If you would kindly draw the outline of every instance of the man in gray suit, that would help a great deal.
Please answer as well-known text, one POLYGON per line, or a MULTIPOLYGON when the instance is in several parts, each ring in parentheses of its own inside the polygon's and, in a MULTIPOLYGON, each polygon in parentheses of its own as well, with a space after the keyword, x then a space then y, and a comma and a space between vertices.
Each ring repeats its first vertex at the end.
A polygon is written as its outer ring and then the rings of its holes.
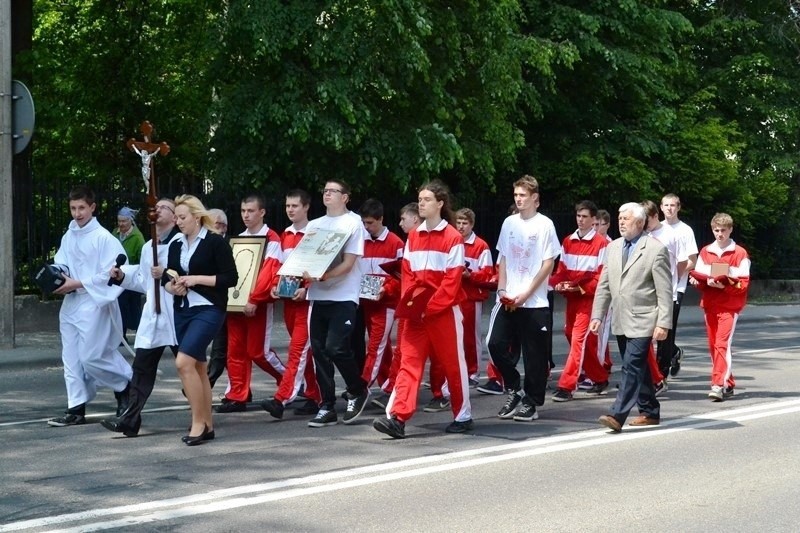
POLYGON ((619 208, 619 228, 621 236, 606 247, 606 262, 596 291, 589 328, 592 333, 598 333, 609 306, 613 305, 612 333, 616 335, 623 361, 621 384, 610 414, 601 416, 599 423, 615 432, 619 432, 633 407, 637 405, 641 415, 629 422, 631 426, 659 425, 660 419, 660 405, 657 399, 647 360, 650 342, 665 339, 672 323, 672 283, 669 254, 663 244, 643 234, 646 217, 643 207, 637 203, 626 203, 619 208))

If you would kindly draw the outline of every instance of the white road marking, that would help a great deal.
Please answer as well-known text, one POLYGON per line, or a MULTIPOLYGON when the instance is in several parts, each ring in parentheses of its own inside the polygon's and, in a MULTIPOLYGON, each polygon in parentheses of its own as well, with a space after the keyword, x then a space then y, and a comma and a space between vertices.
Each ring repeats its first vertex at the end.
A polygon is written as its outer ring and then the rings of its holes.
POLYGON ((606 429, 590 430, 450 453, 418 457, 390 463, 384 463, 260 484, 240 486, 182 497, 34 519, 0 525, 0 532, 55 526, 64 526, 71 523, 99 520, 59 531, 96 531, 156 522, 256 505, 264 503, 437 473, 592 446, 609 445, 636 439, 658 437, 674 433, 775 416, 800 412, 800 398, 707 413, 666 421, 660 427, 628 428, 621 435, 609 435, 606 429), (112 520, 102 521, 103 517, 126 515, 112 520))
MULTIPOLYGON (((32 419, 10 422, 0 423, 0 428, 5 427, 34 424, 41 423, 45 423, 54 417, 47 417, 49 418, 32 419)), ((177 411, 188 410, 190 405, 186 404, 185 405, 162 407, 142 410, 142 413, 151 413, 177 411)), ((105 418, 117 416, 115 412, 109 412, 105 413, 95 413, 86 417, 87 421, 99 420, 105 418)))

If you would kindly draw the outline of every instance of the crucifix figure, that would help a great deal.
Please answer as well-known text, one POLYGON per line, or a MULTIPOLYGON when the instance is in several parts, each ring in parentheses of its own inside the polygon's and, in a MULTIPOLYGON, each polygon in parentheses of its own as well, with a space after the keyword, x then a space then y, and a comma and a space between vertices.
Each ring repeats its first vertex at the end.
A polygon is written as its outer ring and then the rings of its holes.
POLYGON ((157 147, 155 151, 151 153, 143 149, 141 151, 134 142, 131 147, 134 152, 141 157, 142 167, 141 171, 143 180, 145 185, 145 193, 149 195, 150 187, 151 165, 151 159, 159 153, 161 147, 157 147))
MULTIPOLYGON (((137 141, 133 138, 126 142, 126 147, 141 157, 141 175, 144 182, 148 208, 148 219, 150 224, 153 256, 153 266, 158 266, 158 238, 156 223, 158 216, 155 209, 158 200, 157 193, 157 184, 153 164, 153 158, 159 154, 166 156, 171 149, 165 141, 158 144, 152 143, 150 139, 154 128, 147 120, 141 124, 140 130, 144 141, 137 141)), ((160 313, 160 293, 158 280, 154 280, 155 288, 154 300, 156 313, 160 313)))

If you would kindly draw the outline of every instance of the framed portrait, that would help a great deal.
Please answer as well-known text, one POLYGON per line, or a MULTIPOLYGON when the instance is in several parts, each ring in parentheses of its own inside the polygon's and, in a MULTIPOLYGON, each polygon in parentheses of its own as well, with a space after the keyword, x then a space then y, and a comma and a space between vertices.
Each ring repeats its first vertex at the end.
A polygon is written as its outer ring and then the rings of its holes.
POLYGON ((308 272, 311 278, 319 279, 337 259, 341 262, 340 254, 349 237, 348 233, 328 230, 314 229, 305 234, 302 239, 289 255, 277 274, 284 276, 302 277, 304 272, 308 272))
POLYGON ((266 236, 247 236, 245 237, 234 237, 230 239, 230 243, 238 275, 238 280, 235 286, 228 289, 227 311, 232 312, 243 312, 249 296, 255 285, 264 257, 266 242, 266 236))

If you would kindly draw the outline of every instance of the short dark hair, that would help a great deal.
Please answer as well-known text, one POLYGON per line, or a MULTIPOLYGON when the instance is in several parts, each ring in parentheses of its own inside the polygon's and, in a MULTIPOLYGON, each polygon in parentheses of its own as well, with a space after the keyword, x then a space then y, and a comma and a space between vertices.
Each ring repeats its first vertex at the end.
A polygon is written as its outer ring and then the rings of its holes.
POLYGON ((359 213, 361 217, 370 217, 375 219, 379 219, 383 218, 384 214, 384 206, 378 199, 370 198, 365 201, 359 209, 359 213))
POLYGON ((412 202, 407 204, 400 209, 399 213, 400 217, 406 213, 410 213, 415 216, 419 217, 419 207, 417 202, 412 202))
POLYGON ((644 209, 645 213, 648 218, 654 216, 658 216, 659 212, 658 206, 651 200, 646 200, 640 203, 644 209))
POLYGON ((589 200, 584 200, 579 202, 575 206, 575 210, 576 214, 582 210, 589 210, 592 217, 596 217, 598 209, 595 203, 589 200))
POLYGON ((336 178, 332 178, 330 179, 326 179, 325 183, 334 183, 338 185, 342 190, 342 194, 350 195, 351 191, 350 186, 344 181, 340 179, 336 178))
POLYGON ((610 213, 607 210, 603 209, 598 209, 597 213, 595 216, 601 220, 605 223, 610 223, 611 219, 610 213))
POLYGON ((266 203, 264 197, 258 193, 255 192, 247 194, 242 200, 241 203, 247 203, 256 202, 260 209, 266 209, 266 203))
POLYGON ((455 216, 456 220, 460 219, 464 219, 468 221, 472 225, 474 225, 476 220, 476 216, 473 210, 469 208, 462 208, 455 212, 455 216))
POLYGON ((92 189, 85 185, 78 185, 71 190, 68 197, 69 201, 73 201, 84 200, 87 204, 91 205, 95 203, 95 194, 92 189))
POLYGON ((285 194, 286 198, 294 198, 296 197, 300 199, 301 205, 305 206, 310 205, 311 201, 311 197, 309 193, 302 189, 292 189, 285 194))

